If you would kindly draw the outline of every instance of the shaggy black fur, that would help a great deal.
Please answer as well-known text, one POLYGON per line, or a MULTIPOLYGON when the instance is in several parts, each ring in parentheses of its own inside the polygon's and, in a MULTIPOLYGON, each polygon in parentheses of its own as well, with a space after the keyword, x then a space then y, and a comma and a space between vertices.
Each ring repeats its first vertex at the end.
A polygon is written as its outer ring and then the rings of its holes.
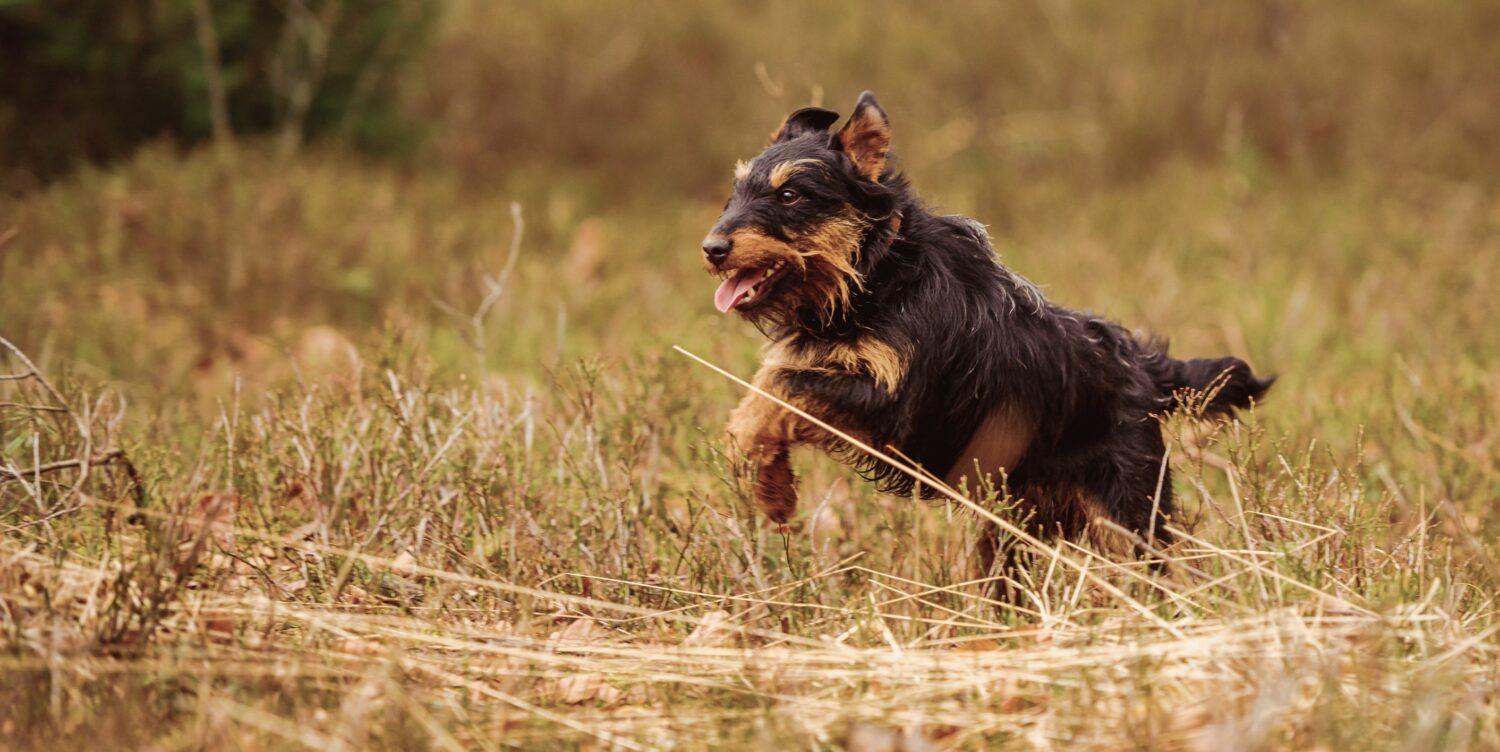
MULTIPOLYGON (((829 133, 837 114, 811 108, 792 114, 771 145, 743 172, 710 241, 749 229, 792 245, 819 230, 829 218, 857 214, 864 232, 849 258, 857 275, 848 300, 825 312, 791 274, 739 312, 795 352, 875 337, 901 354, 905 368, 898 389, 888 390, 867 372, 832 367, 779 369, 773 378, 784 393, 808 398, 806 403, 824 406, 831 423, 857 431, 879 446, 892 446, 940 478, 951 470, 982 420, 1001 408, 1032 429, 1020 460, 1007 470, 1011 494, 1030 503, 1034 531, 1044 534, 1078 535, 1092 514, 1104 513, 1131 531, 1156 530, 1160 543, 1170 542, 1159 524, 1151 524, 1153 504, 1164 516, 1172 513, 1171 479, 1161 477, 1164 446, 1159 417, 1177 408, 1180 390, 1209 390, 1204 413, 1227 416, 1261 398, 1274 379, 1258 379, 1243 361, 1230 357, 1182 361, 1170 358, 1161 342, 1138 339, 1117 323, 1050 303, 1034 285, 1001 265, 982 225, 972 219, 931 213, 880 152, 875 180, 860 173, 871 164, 867 154, 854 153, 846 133, 829 133), (769 177, 777 165, 801 161, 806 166, 777 186, 769 177)), ((889 466, 852 452, 838 452, 888 492, 911 494, 913 479, 889 466)), ((888 132, 884 113, 867 93, 855 111, 888 132)), ((711 271, 733 272, 734 248, 722 259, 710 253, 711 271)))

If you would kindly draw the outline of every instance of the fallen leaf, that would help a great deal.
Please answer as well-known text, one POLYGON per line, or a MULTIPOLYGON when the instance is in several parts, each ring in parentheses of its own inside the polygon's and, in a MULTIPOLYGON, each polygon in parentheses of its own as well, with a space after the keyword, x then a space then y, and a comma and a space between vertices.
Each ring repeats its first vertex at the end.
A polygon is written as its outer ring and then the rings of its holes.
POLYGON ((372 656, 384 654, 384 649, 378 643, 356 638, 350 638, 337 641, 332 646, 335 651, 345 654, 363 656, 372 656))
POLYGON ((600 643, 609 640, 610 633, 595 621, 591 619, 584 618, 575 620, 567 624, 560 630, 551 634, 551 639, 556 643, 583 645, 600 643))
POLYGON ((240 498, 234 493, 209 493, 199 497, 190 507, 182 531, 182 544, 193 545, 201 535, 210 543, 216 543, 221 549, 232 551, 236 542, 235 525, 240 498))
POLYGON ((369 600, 369 594, 365 589, 357 585, 350 584, 344 590, 344 595, 350 604, 359 605, 363 604, 369 600))
POLYGON ((342 333, 331 327, 319 325, 305 330, 299 337, 293 349, 293 356, 303 373, 315 381, 336 383, 346 386, 357 382, 362 363, 355 347, 342 333))
POLYGON ((689 646, 718 647, 734 642, 738 635, 730 622, 731 616, 728 612, 721 610, 715 610, 704 614, 696 628, 688 635, 683 644, 689 646))
POLYGON ((1000 708, 1002 713, 1019 713, 1037 707, 1039 703, 1029 698, 1019 695, 1011 695, 1002 702, 1000 708))
POLYGON ((391 565, 392 571, 403 576, 410 576, 414 574, 417 563, 415 557, 411 554, 409 550, 403 550, 396 556, 391 565))
POLYGON ((858 723, 851 727, 845 736, 843 748, 849 752, 927 752, 937 750, 937 746, 923 736, 918 730, 911 728, 901 731, 865 723, 858 723))
POLYGON ((961 652, 983 652, 997 650, 1001 647, 999 643, 992 639, 980 639, 959 643, 954 649, 961 652))
POLYGON ((200 615, 199 620, 199 625, 203 633, 210 639, 216 641, 227 641, 233 638, 235 625, 231 616, 223 613, 211 612, 200 615))
POLYGON ((557 686, 558 699, 565 704, 579 704, 593 700, 606 704, 611 704, 619 700, 622 695, 621 691, 606 683, 602 673, 591 672, 568 675, 559 680, 557 686))

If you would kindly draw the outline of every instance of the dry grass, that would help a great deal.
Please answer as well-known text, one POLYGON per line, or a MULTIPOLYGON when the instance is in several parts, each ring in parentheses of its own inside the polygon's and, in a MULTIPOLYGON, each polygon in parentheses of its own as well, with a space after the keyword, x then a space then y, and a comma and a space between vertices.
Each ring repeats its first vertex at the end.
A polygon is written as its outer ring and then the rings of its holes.
MULTIPOLYGON (((963 573, 970 571, 968 512, 876 496, 815 464, 801 532, 785 539, 762 527, 716 456, 713 414, 727 398, 699 399, 719 378, 674 355, 649 353, 624 369, 579 365, 551 375, 551 390, 493 376, 480 385, 437 375, 415 351, 370 357, 331 334, 333 353, 288 352, 298 371, 287 387, 264 396, 225 392, 195 449, 149 443, 153 428, 129 428, 112 404, 80 387, 61 401, 87 418, 93 444, 123 442, 151 479, 152 503, 136 509, 128 476, 101 468, 83 492, 56 476, 3 486, 11 511, 0 553, 7 695, 0 729, 22 748, 108 736, 118 746, 500 747, 559 744, 632 748, 833 744, 939 746, 1263 748, 1367 744, 1406 748, 1495 746, 1497 728, 1493 546, 1452 498, 1403 489, 1368 452, 1294 451, 1257 421, 1202 431, 1169 425, 1186 508, 1173 573, 1163 576, 1071 546, 1047 548, 1030 569, 1023 603, 999 613, 963 573)), ((76 451, 76 422, 8 411, 9 438, 38 453, 76 451)), ((1486 482, 1483 462, 1407 417, 1434 461, 1456 453, 1486 482)), ((33 404, 48 401, 19 380, 5 386, 33 404)), ((1297 411, 1298 395, 1283 393, 1267 412, 1297 411)))
POLYGON ((264 143, 180 155, 165 146, 0 203, 0 332, 37 366, 0 351, 0 745, 7 749, 555 748, 1154 749, 1500 749, 1500 545, 1500 193, 1479 175, 1495 142, 1473 140, 1489 102, 1474 89, 1486 27, 1451 9, 1431 36, 1388 34, 1407 6, 1307 8, 1281 58, 1257 53, 1252 10, 1203 5, 1175 21, 1168 3, 1141 17, 1089 3, 1045 13, 1020 7, 969 25, 970 7, 853 15, 798 5, 785 38, 745 5, 679 18, 614 36, 622 7, 460 4, 438 49, 464 75, 434 76, 422 105, 445 118, 433 169, 392 167, 319 147, 283 161, 264 143), (789 535, 766 527, 725 467, 719 431, 740 387, 672 350, 675 344, 736 375, 752 372, 761 338, 746 325, 713 313, 694 245, 715 215, 729 170, 826 69, 830 94, 874 85, 894 114, 898 156, 933 203, 992 222, 1003 259, 1059 300, 1167 336, 1181 355, 1236 354, 1281 377, 1270 401, 1242 424, 1166 426, 1182 512, 1169 573, 1072 545, 1042 547, 1024 574, 1025 599, 998 611, 972 579, 974 508, 881 496, 824 458, 799 457, 804 504, 789 535), (614 64, 509 54, 543 38, 614 64), (1293 123, 1254 103, 1281 91, 1309 105, 1293 123), (797 67, 761 50, 808 47, 807 34, 825 42, 797 67), (1312 130, 1316 106, 1329 109, 1332 131, 1312 130), (996 70, 994 86, 972 86, 972 70, 996 70))

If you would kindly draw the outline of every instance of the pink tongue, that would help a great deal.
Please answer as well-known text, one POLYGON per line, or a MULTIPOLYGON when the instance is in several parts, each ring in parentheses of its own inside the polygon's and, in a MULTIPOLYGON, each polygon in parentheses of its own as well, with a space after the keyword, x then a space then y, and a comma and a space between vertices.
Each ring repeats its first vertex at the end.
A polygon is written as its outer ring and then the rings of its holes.
POLYGON ((756 269, 745 269, 724 280, 716 290, 714 298, 717 309, 722 313, 726 313, 732 309, 748 291, 753 288, 760 275, 756 269))

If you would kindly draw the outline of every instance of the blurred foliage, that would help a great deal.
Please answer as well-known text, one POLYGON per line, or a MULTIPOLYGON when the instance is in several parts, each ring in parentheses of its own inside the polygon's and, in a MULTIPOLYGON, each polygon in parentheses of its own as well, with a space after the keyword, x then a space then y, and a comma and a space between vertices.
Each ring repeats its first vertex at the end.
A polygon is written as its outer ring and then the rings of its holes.
POLYGON ((279 0, 275 2, 211 2, 207 0, 21 0, 0 4, 0 110, 0 163, 46 178, 82 160, 101 161, 124 155, 145 140, 165 135, 189 144, 213 133, 209 60, 217 59, 229 126, 240 134, 277 132, 289 147, 305 137, 336 136, 359 147, 379 151, 400 151, 415 145, 416 127, 400 112, 395 75, 421 51, 441 5, 419 0, 279 0))
POLYGON ((1246 0, 1234 3, 1171 0, 990 3, 969 0, 939 3, 680 2, 673 0, 445 0, 277 0, 273 2, 210 2, 206 0, 26 0, 0 5, 0 68, 13 73, 0 79, 0 163, 50 175, 77 161, 113 158, 163 133, 190 144, 211 134, 211 109, 195 6, 210 7, 235 132, 336 137, 368 151, 410 150, 419 122, 431 140, 428 164, 491 186, 521 173, 545 172, 592 202, 617 201, 643 186, 706 197, 722 188, 727 165, 751 152, 789 109, 812 102, 845 109, 861 89, 874 89, 895 119, 899 156, 924 165, 967 165, 956 191, 995 205, 1041 175, 1064 176, 1083 186, 1139 180, 1172 161, 1256 160, 1282 170, 1328 175, 1356 167, 1489 183, 1500 170, 1500 140, 1489 135, 1500 114, 1500 2, 1246 0), (298 115, 299 86, 314 94, 298 115))
POLYGON ((487 176, 528 164, 585 172, 614 197, 644 185, 712 193, 721 189, 732 161, 753 152, 788 110, 812 102, 846 111, 860 90, 873 89, 893 116, 899 157, 928 168, 948 162, 969 167, 967 181, 992 200, 1042 175, 1069 174, 1083 184, 1136 180, 1172 160, 1214 161, 1248 154, 1282 168, 1326 173, 1357 165, 1428 171, 1449 178, 1491 181, 1500 170, 1500 140, 1490 135, 1500 115, 1500 2, 1250 0, 1243 2, 1161 0, 992 3, 975 0, 935 3, 889 2, 808 3, 785 0, 699 4, 578 0, 456 0, 413 106, 442 125, 436 143, 442 163, 487 176))

